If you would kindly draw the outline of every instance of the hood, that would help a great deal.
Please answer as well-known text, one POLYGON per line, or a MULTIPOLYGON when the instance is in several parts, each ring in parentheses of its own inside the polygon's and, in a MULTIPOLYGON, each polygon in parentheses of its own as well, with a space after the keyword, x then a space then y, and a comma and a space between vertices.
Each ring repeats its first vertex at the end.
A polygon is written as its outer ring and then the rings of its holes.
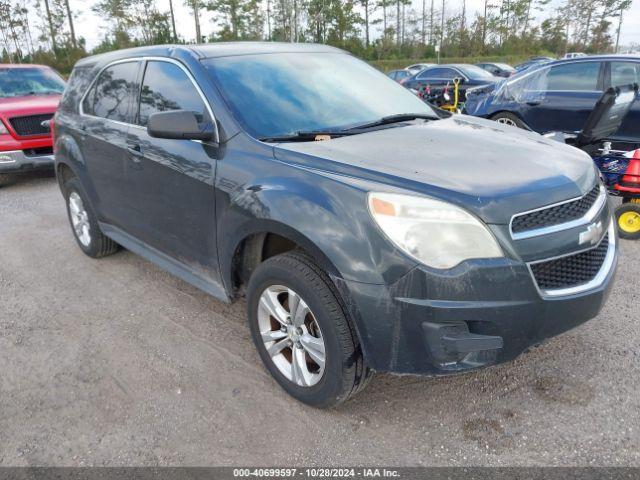
POLYGON ((42 114, 55 112, 60 101, 61 95, 55 94, 49 95, 33 95, 16 97, 0 98, 0 115, 7 117, 42 114))
POLYGON ((275 148, 275 156, 284 161, 299 162, 311 168, 369 182, 365 188, 378 188, 375 183, 411 191, 452 202, 472 211, 489 223, 506 224, 514 214, 584 195, 594 186, 597 178, 592 160, 587 154, 577 149, 530 132, 503 125, 487 120, 461 115, 454 115, 447 119, 413 124, 324 141, 287 143, 278 144, 275 148))

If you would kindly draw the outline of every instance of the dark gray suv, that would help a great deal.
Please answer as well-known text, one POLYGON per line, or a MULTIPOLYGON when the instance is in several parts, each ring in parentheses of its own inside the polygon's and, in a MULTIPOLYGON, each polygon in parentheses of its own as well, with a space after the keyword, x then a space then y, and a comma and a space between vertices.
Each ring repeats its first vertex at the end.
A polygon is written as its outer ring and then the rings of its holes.
POLYGON ((262 43, 225 43, 201 46, 147 47, 85 58, 75 66, 54 121, 56 170, 77 244, 94 259, 116 252, 119 244, 226 302, 246 294, 250 330, 265 366, 286 391, 305 403, 323 407, 338 404, 364 388, 373 371, 438 375, 465 371, 513 359, 525 349, 598 315, 611 287, 618 254, 608 199, 592 161, 585 153, 534 134, 486 120, 436 111, 376 69, 337 49, 317 45, 262 43))

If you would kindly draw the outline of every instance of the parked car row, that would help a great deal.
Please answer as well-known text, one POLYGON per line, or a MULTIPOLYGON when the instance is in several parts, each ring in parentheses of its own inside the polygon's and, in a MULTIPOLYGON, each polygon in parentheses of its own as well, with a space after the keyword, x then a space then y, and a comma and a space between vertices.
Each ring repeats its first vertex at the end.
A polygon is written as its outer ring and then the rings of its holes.
MULTIPOLYGON (((508 65, 497 63, 482 63, 475 66, 458 64, 428 65, 411 76, 409 70, 396 70, 390 75, 404 86, 417 92, 430 91, 446 88, 452 89, 455 80, 459 81, 460 103, 467 114, 491 119, 509 125, 544 133, 551 131, 575 132, 581 128, 601 95, 610 86, 619 86, 640 83, 640 55, 628 55, 587 56, 581 53, 569 53, 561 60, 555 60, 549 57, 534 57, 514 69, 508 65)), ((634 105, 618 132, 612 136, 611 141, 640 146, 640 105, 634 105)))
MULTIPOLYGON (((608 87, 640 83, 640 56, 609 55, 605 56, 582 56, 545 63, 529 69, 502 82, 488 82, 485 87, 468 92, 464 109, 467 114, 495 120, 511 125, 543 133, 551 131, 575 132, 581 129, 597 101, 608 87)), ((640 145, 640 105, 635 104, 620 128, 612 137, 611 141, 640 145)))

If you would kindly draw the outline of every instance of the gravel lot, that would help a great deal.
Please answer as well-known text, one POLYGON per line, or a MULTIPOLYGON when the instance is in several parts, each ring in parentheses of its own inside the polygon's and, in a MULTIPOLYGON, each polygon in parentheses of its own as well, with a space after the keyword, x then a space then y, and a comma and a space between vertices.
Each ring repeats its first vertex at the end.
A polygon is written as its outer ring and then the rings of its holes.
POLYGON ((0 188, 0 465, 374 465, 640 465, 640 242, 623 241, 618 281, 607 306, 599 317, 519 358, 516 362, 476 373, 446 378, 376 376, 366 392, 335 411, 317 411, 291 400, 268 376, 255 352, 245 321, 245 304, 224 305, 127 251, 98 261, 85 257, 74 242, 55 179, 48 174, 25 175, 0 188))

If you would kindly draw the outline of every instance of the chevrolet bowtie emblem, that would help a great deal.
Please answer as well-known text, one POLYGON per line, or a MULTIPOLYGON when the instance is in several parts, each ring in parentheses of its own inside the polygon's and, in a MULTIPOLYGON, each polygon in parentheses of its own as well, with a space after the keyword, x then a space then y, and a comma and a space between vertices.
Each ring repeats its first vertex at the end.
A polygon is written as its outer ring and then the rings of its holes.
POLYGON ((602 223, 600 220, 599 222, 592 224, 588 226, 586 231, 579 233, 579 244, 582 245, 586 243, 591 243, 589 244, 594 245, 598 243, 602 237, 603 233, 603 228, 602 223))

